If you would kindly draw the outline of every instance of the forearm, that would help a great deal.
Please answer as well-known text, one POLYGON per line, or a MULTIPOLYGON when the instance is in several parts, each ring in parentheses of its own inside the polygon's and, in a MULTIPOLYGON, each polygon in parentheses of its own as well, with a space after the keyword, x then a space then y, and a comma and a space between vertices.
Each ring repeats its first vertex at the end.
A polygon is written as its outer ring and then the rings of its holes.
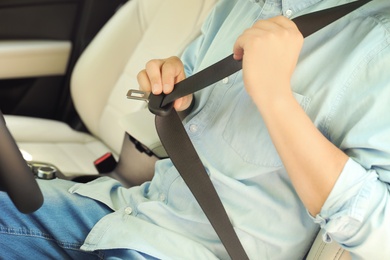
POLYGON ((324 137, 314 125, 295 99, 290 91, 285 94, 273 99, 268 99, 258 102, 258 107, 263 117, 273 142, 298 194, 310 213, 315 216, 320 210, 337 180, 348 158, 345 154, 324 137))

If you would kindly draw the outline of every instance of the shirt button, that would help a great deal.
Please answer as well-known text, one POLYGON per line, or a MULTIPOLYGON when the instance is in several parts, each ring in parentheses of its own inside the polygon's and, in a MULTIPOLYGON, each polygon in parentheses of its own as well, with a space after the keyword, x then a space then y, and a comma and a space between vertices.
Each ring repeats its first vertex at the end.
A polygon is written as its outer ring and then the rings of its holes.
POLYGON ((189 128, 190 132, 194 133, 198 131, 198 126, 194 124, 191 124, 189 128))
POLYGON ((167 199, 166 198, 165 194, 160 194, 159 196, 159 200, 163 202, 167 199))
POLYGON ((290 9, 289 9, 287 10, 286 10, 285 14, 288 18, 289 17, 293 14, 293 11, 290 9))
POLYGON ((227 77, 223 79, 222 82, 223 84, 227 84, 229 82, 229 78, 227 77))
POLYGON ((127 215, 131 215, 133 211, 131 207, 127 207, 126 209, 125 207, 125 212, 127 215))

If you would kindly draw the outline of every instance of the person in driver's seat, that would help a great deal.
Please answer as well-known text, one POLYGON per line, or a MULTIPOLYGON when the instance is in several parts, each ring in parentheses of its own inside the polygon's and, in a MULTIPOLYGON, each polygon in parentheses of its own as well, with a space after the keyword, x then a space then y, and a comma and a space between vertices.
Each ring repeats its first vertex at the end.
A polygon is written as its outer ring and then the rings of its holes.
MULTIPOLYGON (((175 108, 180 111, 192 107, 184 121, 185 127, 229 215, 231 221, 250 259, 303 259, 321 226, 326 241, 334 240, 348 250, 355 259, 390 259, 390 127, 390 75, 390 2, 386 0, 374 0, 304 40, 291 18, 351 1, 347 0, 221 0, 205 22, 201 36, 188 47, 182 56, 150 61, 137 77, 141 88, 156 93, 171 92, 174 84, 234 52, 234 59, 243 60, 243 70, 199 92, 176 101, 175 108)), ((113 179, 103 177, 85 185, 59 180, 38 182, 46 198, 43 207, 31 215, 23 215, 17 212, 5 195, 1 193, 0 240, 0 254, 9 260, 14 256, 60 259, 116 258, 123 259, 228 259, 227 253, 196 201, 170 160, 166 159, 156 163, 154 179, 139 186, 126 189, 113 179)))

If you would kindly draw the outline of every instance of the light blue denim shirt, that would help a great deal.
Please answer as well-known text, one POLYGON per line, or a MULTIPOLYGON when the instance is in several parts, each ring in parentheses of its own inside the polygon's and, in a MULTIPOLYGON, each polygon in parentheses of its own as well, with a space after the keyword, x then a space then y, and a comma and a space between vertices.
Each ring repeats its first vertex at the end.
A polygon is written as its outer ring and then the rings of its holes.
MULTIPOLYGON (((310 217, 296 193, 269 136, 261 116, 244 89, 241 72, 236 73, 206 89, 196 93, 196 103, 193 111, 184 122, 187 130, 221 198, 243 246, 251 259, 303 259, 320 227, 324 229, 324 239, 337 241, 350 251, 355 258, 374 259, 390 259, 390 204, 389 200, 390 156, 390 0, 372 0, 374 1, 306 39, 292 81, 294 96, 323 135, 346 153, 350 158, 336 184, 318 216, 310 217)), ((89 184, 78 184, 69 191, 99 200, 113 209, 114 213, 107 215, 92 229, 82 248, 88 250, 115 248, 131 248, 162 259, 224 259, 229 258, 209 223, 169 159, 157 162, 155 175, 152 181, 129 189, 122 188, 116 181, 109 179, 100 179, 89 184)), ((282 14, 291 18, 303 14, 348 2, 348 0, 221 0, 203 26, 203 35, 187 48, 182 57, 188 76, 231 54, 235 39, 256 21, 282 14)))

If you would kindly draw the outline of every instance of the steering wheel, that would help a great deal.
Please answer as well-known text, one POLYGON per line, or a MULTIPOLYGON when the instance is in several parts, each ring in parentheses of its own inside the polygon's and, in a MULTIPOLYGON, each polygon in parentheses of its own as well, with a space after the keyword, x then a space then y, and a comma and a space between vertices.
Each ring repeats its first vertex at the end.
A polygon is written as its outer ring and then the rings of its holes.
POLYGON ((7 192, 10 198, 18 210, 23 213, 30 213, 36 211, 43 203, 43 196, 40 190, 32 172, 24 159, 6 125, 2 112, 0 110, 0 190, 7 192))

